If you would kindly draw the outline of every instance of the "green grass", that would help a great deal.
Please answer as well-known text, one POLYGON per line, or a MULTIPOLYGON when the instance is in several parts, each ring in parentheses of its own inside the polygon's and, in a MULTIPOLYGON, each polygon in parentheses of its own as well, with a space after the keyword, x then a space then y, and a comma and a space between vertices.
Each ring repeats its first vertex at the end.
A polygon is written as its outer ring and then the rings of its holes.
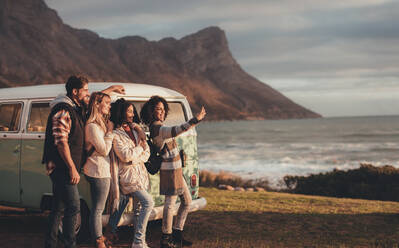
POLYGON ((195 247, 343 247, 399 247, 399 202, 389 202, 310 196, 271 192, 239 192, 223 191, 212 188, 200 188, 200 195, 206 198, 208 203, 206 208, 189 215, 186 225, 186 236, 195 242, 195 247))

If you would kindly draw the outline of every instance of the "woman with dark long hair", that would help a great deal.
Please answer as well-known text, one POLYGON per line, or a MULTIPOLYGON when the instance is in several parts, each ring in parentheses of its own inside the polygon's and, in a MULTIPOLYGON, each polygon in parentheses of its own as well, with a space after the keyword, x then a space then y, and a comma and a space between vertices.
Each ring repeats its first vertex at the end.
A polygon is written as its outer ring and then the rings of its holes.
POLYGON ((145 238, 147 223, 154 204, 152 197, 148 192, 150 185, 148 173, 144 164, 148 159, 150 155, 150 151, 148 146, 144 139, 139 138, 146 135, 138 126, 140 120, 134 105, 122 98, 113 103, 111 109, 111 120, 115 125, 113 147, 114 154, 112 159, 112 168, 116 168, 112 182, 115 187, 111 187, 111 194, 115 200, 120 204, 118 206, 114 204, 113 210, 110 219, 108 228, 113 235, 112 236, 116 234, 116 227, 128 203, 129 197, 133 197, 134 201, 134 218, 135 233, 132 248, 144 248, 148 247, 145 238), (119 194, 119 190, 115 190, 119 186, 121 194, 119 194), (141 204, 139 208, 137 203, 141 204))
POLYGON ((83 171, 90 185, 92 203, 92 207, 89 222, 92 236, 98 248, 106 248, 105 239, 102 233, 102 213, 103 213, 110 186, 110 161, 108 156, 112 146, 114 135, 112 132, 114 126, 112 122, 108 121, 111 100, 108 94, 100 92, 94 92, 91 96, 88 108, 88 119, 85 128, 85 148, 89 156, 83 168, 83 171))
POLYGON ((150 136, 155 144, 161 152, 162 158, 162 162, 160 170, 160 194, 165 196, 165 201, 163 213, 161 248, 172 247, 192 246, 192 242, 188 241, 183 238, 183 230, 184 226, 192 199, 187 184, 184 179, 182 171, 182 163, 175 137, 191 128, 200 122, 205 117, 206 113, 203 106, 201 112, 187 122, 177 126, 168 127, 163 125, 168 114, 169 108, 168 104, 165 99, 159 96, 152 96, 143 106, 140 115, 143 122, 150 127, 150 136), (173 211, 177 198, 179 195, 181 202, 172 231, 173 217, 173 211))

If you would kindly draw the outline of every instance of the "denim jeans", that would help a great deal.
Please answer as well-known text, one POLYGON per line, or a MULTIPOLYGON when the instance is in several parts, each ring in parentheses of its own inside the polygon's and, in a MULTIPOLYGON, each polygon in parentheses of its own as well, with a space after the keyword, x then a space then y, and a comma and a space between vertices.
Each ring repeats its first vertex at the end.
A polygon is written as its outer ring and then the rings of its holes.
POLYGON ((63 224, 64 247, 68 248, 72 248, 76 247, 76 240, 75 229, 78 216, 80 212, 80 200, 77 185, 70 184, 70 177, 64 171, 60 172, 56 170, 50 175, 53 190, 52 207, 49 217, 49 226, 46 237, 45 244, 45 248, 53 248, 57 247, 57 241, 59 226, 62 220, 63 224), (64 216, 63 221, 62 216, 64 216))
POLYGON ((110 178, 98 178, 90 177, 86 175, 87 181, 89 182, 90 186, 92 205, 89 222, 91 233, 94 240, 102 236, 102 214, 104 210, 109 191, 110 185, 110 178))
POLYGON ((129 195, 120 194, 119 201, 119 206, 117 210, 113 213, 110 216, 108 226, 109 224, 112 233, 116 233, 117 229, 117 226, 125 209, 129 202, 129 195))
POLYGON ((139 190, 141 191, 136 191, 132 193, 134 199, 135 199, 139 202, 141 207, 139 208, 138 209, 138 204, 135 204, 135 211, 136 213, 139 209, 139 214, 136 218, 135 222, 135 226, 134 243, 139 244, 141 244, 145 243, 145 238, 147 225, 149 217, 154 205, 154 202, 152 197, 148 192, 144 190, 139 190))
POLYGON ((152 196, 148 192, 144 190, 139 190, 141 191, 136 191, 128 195, 120 195, 119 209, 113 213, 110 217, 109 223, 112 232, 116 232, 117 225, 129 201, 129 196, 133 196, 134 223, 135 229, 134 239, 134 243, 141 244, 145 243, 145 237, 147 225, 149 217, 154 205, 154 202, 152 196))
POLYGON ((174 207, 178 196, 179 196, 181 203, 178 210, 175 223, 173 226, 173 228, 179 230, 183 230, 184 226, 189 210, 190 205, 192 201, 191 195, 186 184, 187 183, 183 183, 183 194, 179 195, 165 195, 165 200, 163 213, 162 228, 162 232, 166 234, 170 234, 172 233, 173 213, 174 207))

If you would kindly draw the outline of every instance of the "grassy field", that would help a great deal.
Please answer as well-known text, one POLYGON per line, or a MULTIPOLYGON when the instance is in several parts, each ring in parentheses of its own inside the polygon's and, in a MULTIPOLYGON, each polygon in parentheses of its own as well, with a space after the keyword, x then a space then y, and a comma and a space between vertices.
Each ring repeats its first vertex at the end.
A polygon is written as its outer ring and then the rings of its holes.
MULTIPOLYGON (((399 202, 389 202, 309 196, 270 192, 239 192, 223 191, 212 188, 200 188, 200 195, 206 198, 208 202, 207 207, 200 211, 190 214, 186 226, 187 237, 195 241, 195 247, 399 247, 399 202)), ((159 227, 152 225, 149 231, 149 237, 155 230, 159 227)))
MULTIPOLYGON (((193 248, 213 248, 286 247, 399 247, 399 202, 389 202, 362 200, 309 196, 271 192, 233 192, 201 187, 200 195, 207 198, 208 203, 205 209, 190 214, 186 223, 185 232, 187 238, 195 242, 193 248)), ((0 231, 1 247, 9 248, 22 247, 43 247, 45 233, 47 229, 47 214, 39 213, 27 213, 22 210, 0 207, 0 231)), ((147 231, 147 239, 151 247, 158 247, 161 234, 161 221, 150 222, 147 231)), ((133 227, 121 227, 119 233, 122 241, 112 247, 131 247, 133 227)), ((90 242, 78 245, 83 248, 94 247, 90 242)))

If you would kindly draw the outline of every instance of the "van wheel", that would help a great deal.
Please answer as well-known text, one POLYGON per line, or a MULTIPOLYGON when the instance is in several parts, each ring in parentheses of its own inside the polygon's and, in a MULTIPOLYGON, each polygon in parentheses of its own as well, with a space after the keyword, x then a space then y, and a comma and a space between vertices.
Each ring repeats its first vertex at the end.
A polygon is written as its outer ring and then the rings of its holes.
MULTIPOLYGON (((80 214, 78 214, 77 222, 76 224, 75 231, 76 239, 78 243, 83 243, 88 241, 90 237, 89 226, 89 218, 90 212, 87 205, 84 200, 80 200, 80 214)), ((62 223, 61 221, 59 228, 59 239, 63 240, 63 228, 62 223)))

